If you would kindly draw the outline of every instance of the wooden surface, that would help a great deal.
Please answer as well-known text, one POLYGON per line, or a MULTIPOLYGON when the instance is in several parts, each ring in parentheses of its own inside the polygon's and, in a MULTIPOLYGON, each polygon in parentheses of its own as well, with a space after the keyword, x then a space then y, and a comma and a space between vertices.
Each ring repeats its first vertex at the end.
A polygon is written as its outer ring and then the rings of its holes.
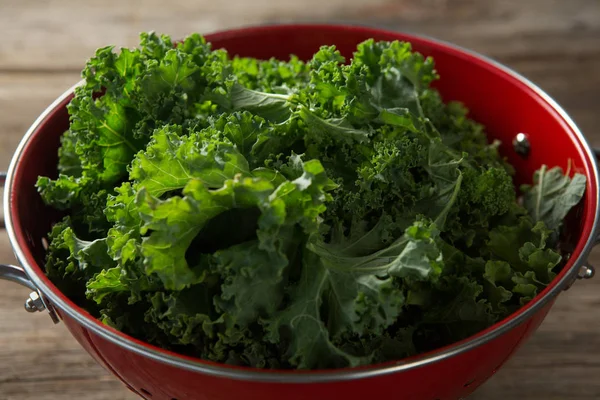
MULTIPOLYGON (((58 0, 0 0, 0 168, 5 169, 22 135, 33 120, 53 99, 78 80, 80 68, 97 47, 109 44, 134 46, 139 31, 152 30, 178 37, 194 31, 206 33, 224 28, 263 23, 299 21, 351 22, 428 34, 474 49, 505 63, 537 83, 565 107, 594 145, 600 146, 600 0, 382 0, 231 0, 227 2, 210 0, 163 0, 135 1, 105 0, 98 2, 58 0)), ((579 282, 569 291, 562 294, 541 328, 507 365, 471 398, 476 400, 489 399, 600 399, 600 320, 600 277, 588 282, 579 282)), ((64 399, 121 400, 134 398, 123 386, 93 362, 61 325, 53 326, 46 314, 27 315, 21 307, 28 291, 14 284, 0 281, 0 400, 60 400, 64 399)), ((0 231, 0 262, 12 262, 13 256, 5 233, 0 231)), ((600 266, 600 252, 595 251, 590 260, 600 266)))

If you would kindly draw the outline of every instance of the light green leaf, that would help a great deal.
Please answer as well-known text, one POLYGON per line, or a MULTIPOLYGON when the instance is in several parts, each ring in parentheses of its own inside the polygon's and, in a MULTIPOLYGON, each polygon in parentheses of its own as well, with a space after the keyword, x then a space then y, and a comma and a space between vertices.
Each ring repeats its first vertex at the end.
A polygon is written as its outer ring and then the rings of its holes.
POLYGON ((523 200, 524 205, 530 213, 535 221, 543 221, 550 230, 557 230, 568 213, 575 205, 579 203, 586 189, 586 176, 577 173, 571 178, 565 175, 560 167, 556 167, 549 169, 545 165, 535 172, 533 179, 533 185, 523 185, 521 189, 524 193, 523 200))

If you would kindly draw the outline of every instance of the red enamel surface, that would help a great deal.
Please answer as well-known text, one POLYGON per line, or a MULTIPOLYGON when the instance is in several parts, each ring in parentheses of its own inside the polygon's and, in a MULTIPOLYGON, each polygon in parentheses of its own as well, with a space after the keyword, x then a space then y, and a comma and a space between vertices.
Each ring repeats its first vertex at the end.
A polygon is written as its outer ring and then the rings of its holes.
MULTIPOLYGON (((380 40, 409 40, 415 50, 434 57, 441 80, 436 83, 445 100, 460 100, 470 108, 472 117, 485 125, 490 136, 503 141, 502 151, 519 171, 517 182, 530 181, 532 173, 544 163, 550 166, 558 165, 566 168, 570 159, 574 168, 588 176, 588 187, 584 202, 570 223, 571 238, 576 245, 571 261, 576 259, 592 232, 597 194, 597 183, 593 174, 593 161, 588 159, 580 142, 572 128, 548 102, 528 86, 508 73, 481 59, 444 44, 413 36, 358 27, 326 26, 277 26, 238 30, 206 36, 215 48, 226 48, 233 54, 265 58, 269 57, 288 58, 291 52, 306 59, 322 45, 335 44, 347 58, 358 43, 370 37, 380 40), (528 134, 533 149, 526 161, 515 154, 510 145, 512 138, 520 131, 528 134)), ((77 322, 64 312, 59 312, 72 334, 95 359, 141 395, 143 389, 152 394, 152 399, 230 399, 245 398, 269 400, 276 399, 336 398, 357 399, 375 395, 390 395, 399 399, 455 399, 466 396, 496 371, 542 322, 552 303, 548 303, 523 323, 476 348, 430 365, 393 374, 346 382, 311 384, 272 384, 224 379, 179 369, 136 354, 102 338, 77 322)), ((56 151, 61 133, 68 127, 67 98, 39 125, 24 150, 12 181, 10 210, 19 247, 36 274, 60 299, 101 329, 108 329, 63 296, 43 274, 43 250, 41 243, 57 213, 46 209, 37 194, 34 185, 38 175, 56 176, 56 151)), ((480 336, 515 317, 514 315, 476 336, 480 336)), ((136 340, 117 332, 121 337, 139 344, 136 340)), ((518 312, 534 306, 535 300, 518 312)), ((569 263, 557 280, 570 269, 569 263)), ((146 345, 165 354, 171 353, 146 345)))

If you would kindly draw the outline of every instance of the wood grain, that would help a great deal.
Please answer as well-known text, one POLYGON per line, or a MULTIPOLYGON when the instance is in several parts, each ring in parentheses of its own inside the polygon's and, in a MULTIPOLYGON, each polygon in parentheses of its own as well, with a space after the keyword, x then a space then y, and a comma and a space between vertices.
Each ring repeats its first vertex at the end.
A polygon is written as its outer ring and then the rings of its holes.
MULTIPOLYGON (((531 79, 563 105, 594 145, 600 146, 600 2, 596 0, 422 0, 303 0, 231 0, 227 3, 204 0, 150 0, 86 2, 63 0, 0 0, 0 97, 0 169, 5 169, 23 133, 49 103, 79 79, 79 70, 97 47, 111 44, 130 47, 136 45, 139 31, 151 30, 177 37, 196 31, 203 32, 255 24, 289 22, 350 22, 420 33, 448 40, 495 58, 531 79)), ((561 295, 541 328, 503 369, 470 398, 477 400, 521 399, 525 400, 600 399, 600 381, 592 378, 600 374, 600 278, 577 284, 561 295)), ((6 282, 0 282, 0 400, 60 400, 64 399, 123 400, 136 398, 91 359, 61 325, 54 326, 45 314, 28 315, 21 309, 28 290, 6 282)), ((10 262, 14 259, 5 233, 0 231, 0 262, 10 262)), ((600 266, 600 250, 592 254, 592 262, 600 266)))

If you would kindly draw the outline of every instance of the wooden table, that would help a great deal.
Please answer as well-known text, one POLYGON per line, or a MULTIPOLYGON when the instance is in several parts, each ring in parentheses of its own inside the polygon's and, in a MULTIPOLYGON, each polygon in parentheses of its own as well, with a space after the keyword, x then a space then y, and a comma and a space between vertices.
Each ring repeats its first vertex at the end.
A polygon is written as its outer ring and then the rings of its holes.
MULTIPOLYGON (((77 81, 83 64, 96 48, 104 45, 135 46, 139 31, 152 30, 178 37, 194 31, 203 32, 244 25, 289 21, 352 22, 423 33, 448 40, 498 59, 536 82, 566 108, 594 145, 600 146, 600 1, 596 0, 305 0, 232 0, 225 2, 211 0, 81 1, 0 0, 0 168, 6 168, 20 138, 35 118, 52 100, 77 81)), ((474 395, 471 399, 600 399, 600 329, 600 278, 579 283, 563 294, 538 332, 501 371, 474 395)), ((133 399, 133 395, 92 360, 61 325, 53 326, 46 314, 28 315, 22 309, 28 291, 14 284, 0 281, 0 400, 133 399)), ((5 233, 0 231, 0 261, 11 263, 14 259, 5 233)), ((600 266, 600 252, 596 251, 590 260, 600 266)))

